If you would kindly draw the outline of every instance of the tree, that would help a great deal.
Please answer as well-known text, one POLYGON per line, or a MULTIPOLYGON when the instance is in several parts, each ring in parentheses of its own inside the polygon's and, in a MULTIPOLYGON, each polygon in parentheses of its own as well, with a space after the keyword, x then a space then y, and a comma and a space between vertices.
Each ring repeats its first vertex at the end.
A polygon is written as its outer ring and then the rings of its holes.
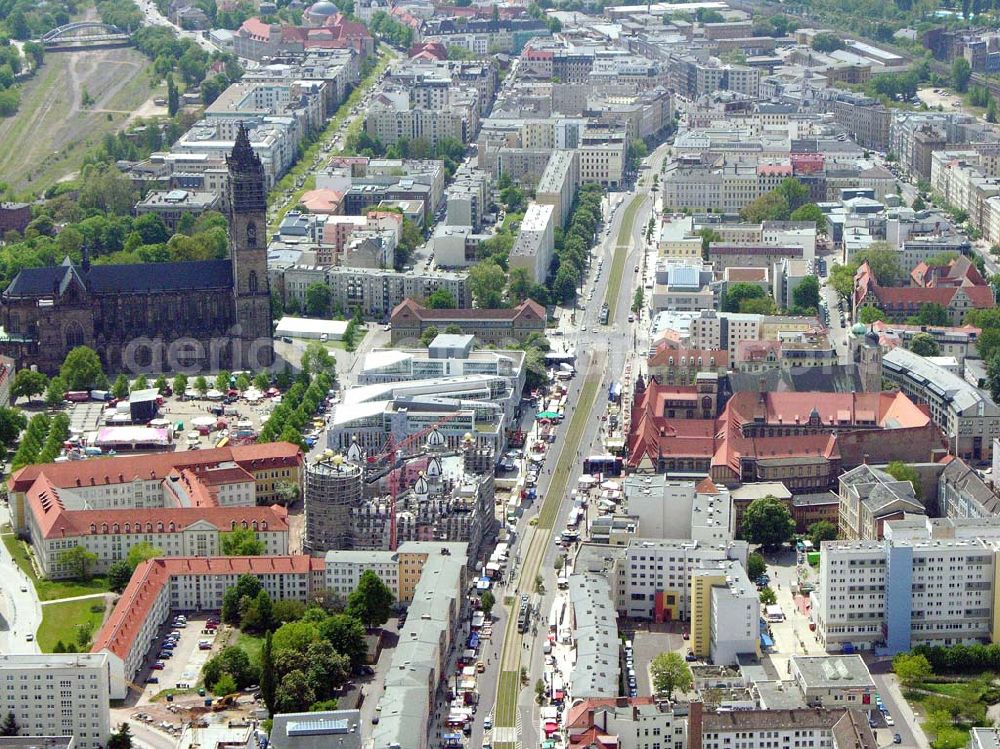
POLYGON ((742 521, 742 529, 744 537, 751 543, 760 545, 766 548, 776 547, 789 540, 794 532, 795 524, 787 507, 779 500, 770 494, 752 501, 744 513, 742 521))
POLYGON ((131 749, 132 745, 132 736, 130 732, 130 728, 128 722, 123 722, 117 731, 111 734, 106 745, 107 749, 131 749))
POLYGON ((755 223, 771 220, 788 220, 791 210, 787 198, 775 189, 757 198, 741 210, 740 214, 744 221, 755 223))
POLYGON ((321 639, 321 635, 317 624, 311 621, 304 621, 300 620, 284 623, 274 632, 273 645, 275 654, 287 650, 294 650, 298 652, 304 652, 313 643, 321 639))
POLYGON ((644 306, 644 294, 643 289, 640 287, 636 289, 634 294, 631 309, 635 314, 639 314, 644 306))
POLYGON ((367 650, 366 635, 363 624, 356 618, 348 614, 334 614, 320 624, 320 632, 336 651, 345 655, 349 658, 352 668, 357 668, 363 664, 367 658, 367 650))
POLYGON ((210 388, 207 379, 202 375, 198 375, 195 379, 193 386, 195 390, 200 396, 204 397, 210 388))
POLYGON ((913 210, 918 212, 926 209, 926 204, 923 198, 920 194, 917 194, 912 203, 911 206, 913 210))
POLYGON ((240 626, 241 630, 252 633, 264 633, 273 627, 273 605, 269 595, 265 590, 261 590, 254 598, 243 598, 240 602, 240 626))
POLYGON ((276 694, 276 686, 274 668, 272 634, 269 630, 266 635, 261 652, 261 676, 260 685, 261 696, 270 716, 274 714, 276 694))
POLYGON ((13 712, 9 712, 0 725, 0 736, 15 736, 19 735, 20 727, 13 712))
POLYGON ((168 107, 168 115, 173 118, 178 112, 180 107, 179 102, 179 94, 173 79, 172 73, 166 76, 168 107))
POLYGON ((991 96, 988 103, 985 118, 988 123, 997 123, 999 114, 996 100, 991 96))
POLYGON ((776 595, 773 589, 769 587, 763 587, 758 593, 760 604, 765 606, 774 605, 776 602, 776 595))
POLYGON ((304 712, 315 701, 316 695, 306 675, 303 671, 296 669, 284 675, 276 690, 275 705, 279 713, 304 712))
POLYGON ((65 398, 66 390, 65 384, 62 378, 57 376, 51 379, 45 392, 44 401, 47 407, 54 409, 60 406, 65 398))
POLYGON ((890 475, 898 481, 910 481, 915 494, 919 497, 921 492, 921 482, 919 473, 911 466, 901 461, 897 460, 889 463, 885 470, 890 475))
POLYGON ((115 380, 112 386, 111 392, 114 398, 121 400, 127 398, 129 394, 129 382, 127 377, 123 374, 119 374, 115 380))
POLYGON ((221 533, 221 544, 222 554, 226 556, 262 556, 266 550, 265 543, 258 538, 257 534, 253 529, 245 528, 238 528, 230 532, 221 533))
POLYGON ((270 384, 270 378, 266 372, 260 372, 254 377, 253 381, 254 387, 263 392, 269 388, 270 384))
POLYGON ((838 535, 838 527, 833 523, 826 520, 820 520, 813 523, 808 527, 807 531, 809 538, 817 549, 823 541, 835 540, 838 535))
POLYGON ((480 598, 481 609, 486 617, 489 617, 495 604, 495 598, 491 591, 487 590, 482 595, 480 598))
POLYGON ((882 286, 892 286, 897 285, 903 280, 904 274, 900 262, 900 254, 884 241, 876 241, 865 249, 858 252, 854 259, 855 267, 859 267, 866 262, 882 286))
POLYGON ((355 617, 370 628, 384 624, 389 618, 395 598, 391 590, 373 570, 365 570, 360 576, 357 587, 348 595, 348 614, 355 617))
POLYGON ((972 72, 970 63, 963 57, 956 57, 952 64, 951 75, 951 80, 952 86, 957 92, 964 93, 967 89, 972 72))
POLYGON ((907 322, 911 324, 925 326, 945 326, 950 325, 950 317, 948 311, 943 305, 936 303, 925 303, 920 305, 917 314, 908 318, 907 322))
POLYGON ((843 49, 846 47, 846 43, 839 37, 832 33, 823 32, 815 35, 812 41, 811 45, 814 50, 827 53, 843 49))
POLYGON ((860 322, 866 325, 870 325, 877 321, 886 321, 886 314, 880 309, 870 305, 866 305, 861 308, 858 315, 858 318, 860 322))
POLYGON ((755 580, 766 572, 766 562, 761 554, 755 552, 748 555, 747 570, 748 577, 752 580, 755 580))
POLYGON ((221 371, 216 376, 214 383, 214 388, 224 393, 229 390, 231 383, 231 374, 227 371, 221 371))
MULTIPOLYGON (((241 689, 258 682, 260 674, 257 668, 253 665, 245 651, 235 646, 230 646, 223 649, 218 655, 206 662, 203 671, 205 685, 216 685, 218 680, 224 673, 229 675, 235 682, 235 689, 241 689)), ((217 694, 219 690, 213 689, 217 694)))
POLYGON ((793 211, 803 206, 807 203, 809 196, 809 189, 797 179, 793 177, 789 177, 784 179, 778 187, 774 191, 784 198, 790 211, 793 211))
POLYGON ((223 672, 211 687, 212 692, 219 696, 235 693, 238 688, 235 680, 229 673, 223 672))
POLYGON ((421 335, 420 340, 421 346, 428 347, 433 340, 439 333, 438 329, 434 326, 428 326, 421 335))
POLYGON ((691 689, 693 681, 690 669, 682 656, 676 652, 665 652, 655 656, 650 665, 654 694, 671 700, 675 691, 686 692, 691 689))
POLYGON ((321 282, 315 282, 306 287, 305 298, 305 310, 306 314, 312 317, 329 317, 331 312, 332 294, 328 285, 321 282))
POLYGON ((347 657, 335 651, 328 641, 320 640, 309 645, 305 653, 306 660, 309 665, 306 671, 306 676, 317 698, 323 698, 331 696, 346 682, 349 675, 350 662, 347 657))
POLYGON ((110 565, 107 574, 109 587, 116 592, 122 592, 128 584, 131 578, 133 571, 125 560, 119 560, 110 565))
POLYGON ((95 351, 85 346, 78 346, 71 350, 67 355, 60 370, 60 377, 68 390, 88 390, 98 386, 107 381, 99 358, 95 351))
POLYGON ((909 347, 912 352, 921 356, 927 357, 940 355, 940 346, 935 338, 928 333, 922 332, 913 336, 909 347))
POLYGON ((33 395, 40 395, 45 392, 49 379, 44 373, 29 369, 20 369, 16 374, 11 387, 11 395, 15 402, 18 397, 28 397, 29 403, 33 395))
POLYGON ((816 230, 818 234, 825 234, 828 226, 828 222, 824 213, 815 203, 807 203, 795 209, 790 215, 790 220, 795 221, 810 222, 814 222, 816 226, 816 230))
POLYGON ((153 387, 157 390, 160 395, 165 395, 168 387, 168 384, 166 376, 161 374, 156 379, 153 384, 153 387))
POLYGON ((933 670, 926 656, 921 654, 901 653, 893 658, 892 667, 902 685, 911 689, 928 680, 933 674, 933 670))
POLYGON ((711 243, 723 241, 722 235, 713 229, 709 228, 703 228, 696 233, 701 237, 701 244, 702 260, 708 260, 710 247, 711 243))
POLYGON ((0 407, 0 445, 9 446, 15 443, 23 430, 27 427, 27 419, 24 413, 19 409, 7 407, 0 407))
POLYGON ((766 298, 767 294, 759 285, 750 283, 737 282, 729 285, 725 292, 722 304, 722 310, 726 312, 739 312, 744 301, 749 300, 766 298))
MULTIPOLYGON (((317 341, 311 341, 306 347, 302 355, 301 362, 302 370, 311 375, 318 374, 322 372, 334 379, 336 375, 336 361, 334 357, 324 345, 317 341)), ((266 389, 267 385, 265 383, 265 387, 260 389, 266 389)))
POLYGON ((820 288, 818 279, 814 276, 806 276, 794 289, 792 295, 792 299, 795 306, 802 310, 814 309, 818 309, 820 298, 820 288))
POLYGON ((186 391, 188 383, 188 377, 184 374, 178 374, 173 378, 172 385, 172 389, 175 396, 183 396, 186 391))
POLYGON ((227 623, 235 625, 239 623, 240 609, 240 604, 243 598, 255 598, 259 592, 263 589, 260 581, 255 575, 243 574, 237 580, 236 585, 226 590, 223 598, 222 619, 227 623))
POLYGON ((468 284, 474 300, 478 307, 488 309, 502 308, 504 304, 503 295, 506 283, 506 278, 503 270, 494 261, 481 261, 470 267, 468 275, 468 284))
POLYGON ((155 558, 164 556, 164 550, 154 546, 150 543, 144 541, 137 544, 130 549, 126 556, 126 563, 133 572, 142 562, 155 558))
POLYGON ((425 302, 426 307, 432 309, 453 309, 457 307, 457 303, 453 295, 445 289, 437 289, 428 296, 425 302))
POLYGON ((57 557, 58 563, 69 570, 72 576, 80 580, 85 580, 89 579, 91 570, 98 558, 96 554, 78 544, 73 547, 59 553, 57 557))
POLYGON ((829 285, 843 298, 850 299, 853 294, 854 288, 854 276, 858 267, 852 264, 846 265, 834 264, 831 268, 829 278, 829 285))

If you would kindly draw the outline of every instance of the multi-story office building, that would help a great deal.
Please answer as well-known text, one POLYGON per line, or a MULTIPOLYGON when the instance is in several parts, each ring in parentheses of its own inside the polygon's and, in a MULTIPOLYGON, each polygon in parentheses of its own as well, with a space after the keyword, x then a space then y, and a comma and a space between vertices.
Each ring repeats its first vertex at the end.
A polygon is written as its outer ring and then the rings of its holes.
POLYGON ((747 553, 746 542, 734 541, 724 544, 706 544, 692 540, 669 540, 632 537, 624 547, 614 547, 592 544, 581 544, 574 570, 603 575, 608 579, 615 606, 620 615, 635 619, 659 621, 686 620, 691 616, 692 577, 696 569, 731 560, 745 564, 747 553))
POLYGON ((885 541, 847 541, 823 542, 819 586, 812 613, 822 645, 830 652, 839 652, 849 645, 858 649, 884 647, 891 653, 905 652, 920 644, 947 645, 1000 641, 995 569, 1000 545, 1000 526, 993 520, 924 519, 893 521, 886 525, 885 541))
POLYGON ((273 271, 283 284, 286 305, 293 300, 304 305, 306 289, 314 283, 325 283, 331 290, 331 305, 346 310, 360 309, 364 315, 378 319, 385 319, 395 307, 410 299, 424 299, 437 290, 449 291, 460 307, 472 304, 466 274, 439 271, 417 272, 314 265, 294 265, 273 271))
POLYGON ((553 205, 531 202, 528 206, 522 219, 518 235, 509 254, 509 268, 524 268, 534 283, 543 284, 548 275, 554 248, 554 209, 553 205))
POLYGON ((553 221, 555 226, 563 227, 569 219, 577 188, 580 182, 579 167, 579 155, 576 151, 566 150, 558 150, 553 152, 538 183, 536 190, 536 202, 553 206, 553 221))
MULTIPOLYGON (((68 654, 0 654, 0 711, 4 716, 13 715, 19 728, 20 737, 45 737, 74 736, 74 746, 83 749, 100 749, 106 745, 111 733, 109 704, 111 697, 109 656, 104 653, 68 654)), ((39 738, 37 746, 48 746, 48 742, 39 738)))
POLYGON ((699 658, 710 658, 714 665, 731 665, 736 663, 740 655, 760 655, 760 601, 755 587, 750 581, 742 564, 734 561, 706 562, 693 570, 691 576, 691 620, 690 639, 691 649, 699 658))

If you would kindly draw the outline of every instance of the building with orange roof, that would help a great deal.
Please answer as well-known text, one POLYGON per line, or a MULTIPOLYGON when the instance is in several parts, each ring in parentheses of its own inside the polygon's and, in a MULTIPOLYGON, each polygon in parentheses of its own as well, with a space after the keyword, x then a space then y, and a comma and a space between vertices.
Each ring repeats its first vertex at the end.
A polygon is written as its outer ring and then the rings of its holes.
POLYGON ((642 473, 666 473, 677 477, 708 474, 716 483, 731 487, 758 481, 781 481, 794 492, 811 492, 832 488, 842 468, 851 468, 866 461, 885 462, 896 459, 918 462, 929 460, 944 446, 941 436, 928 411, 901 393, 737 392, 720 412, 715 410, 710 377, 705 377, 694 387, 663 386, 654 381, 636 388, 627 443, 629 467, 642 473), (893 430, 894 439, 885 441, 883 432, 893 430))
POLYGON ((281 501, 286 484, 301 489, 303 456, 300 448, 292 443, 276 442, 201 450, 114 457, 27 466, 9 476, 8 483, 12 520, 16 531, 26 531, 28 527, 26 499, 28 491, 42 475, 56 489, 70 490, 92 509, 234 505, 244 506, 265 505, 281 501), (165 484, 170 475, 185 472, 191 488, 185 499, 176 493, 183 487, 165 484), (253 487, 251 492, 248 477, 252 478, 253 487))
MULTIPOLYGON (((858 268, 855 275, 852 299, 852 309, 856 320, 862 307, 872 306, 882 310, 892 320, 904 320, 919 313, 922 306, 929 304, 936 304, 946 308, 951 325, 961 325, 965 314, 972 309, 988 309, 996 306, 994 294, 991 286, 985 283, 974 267, 968 272, 955 271, 956 276, 952 278, 946 277, 942 283, 952 281, 958 285, 939 285, 936 280, 930 285, 899 287, 882 286, 867 262, 858 268)), ((922 271, 918 276, 921 283, 929 283, 922 271)))
POLYGON ((250 574, 256 576, 272 600, 290 599, 307 601, 311 594, 326 589, 325 561, 319 558, 286 555, 251 557, 180 557, 151 559, 140 564, 117 602, 113 611, 94 638, 92 653, 108 653, 111 657, 111 699, 124 699, 149 650, 172 611, 220 611, 225 590, 235 585, 239 575, 250 574))
POLYGON ((28 534, 40 570, 52 579, 70 576, 74 571, 59 561, 62 553, 78 545, 97 555, 94 572, 104 572, 112 563, 126 557, 131 547, 145 541, 162 550, 166 556, 209 556, 221 553, 221 534, 241 527, 255 531, 268 554, 285 554, 288 549, 287 511, 281 506, 268 504, 259 488, 262 483, 276 493, 276 484, 283 480, 298 488, 302 456, 298 447, 286 442, 218 449, 98 459, 26 466, 7 481, 15 528, 28 534))

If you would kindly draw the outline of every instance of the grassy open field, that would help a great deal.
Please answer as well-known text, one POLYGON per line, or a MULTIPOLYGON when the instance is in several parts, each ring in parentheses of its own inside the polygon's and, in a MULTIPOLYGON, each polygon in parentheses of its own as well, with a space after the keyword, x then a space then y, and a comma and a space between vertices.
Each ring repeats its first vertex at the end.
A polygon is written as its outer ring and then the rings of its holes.
POLYGON ((8 183, 14 190, 39 193, 79 169, 86 151, 98 142, 105 133, 115 132, 124 126, 130 115, 152 96, 163 92, 151 88, 148 72, 152 62, 134 48, 118 48, 69 53, 57 52, 48 54, 40 71, 24 85, 20 109, 14 117, 0 120, 0 181, 8 183), (85 92, 94 101, 89 107, 82 106, 85 92))
POLYGON ((13 534, 8 533, 3 535, 3 543, 20 569, 26 573, 35 586, 40 601, 50 601, 109 591, 107 578, 99 576, 94 577, 87 581, 56 581, 38 578, 35 573, 30 560, 29 552, 25 543, 17 539, 13 534))
POLYGON ((57 642, 61 641, 65 644, 73 643, 79 647, 78 634, 78 625, 90 624, 90 637, 97 632, 104 620, 105 602, 102 598, 87 599, 48 604, 42 607, 43 618, 36 637, 40 648, 43 652, 52 652, 57 642))

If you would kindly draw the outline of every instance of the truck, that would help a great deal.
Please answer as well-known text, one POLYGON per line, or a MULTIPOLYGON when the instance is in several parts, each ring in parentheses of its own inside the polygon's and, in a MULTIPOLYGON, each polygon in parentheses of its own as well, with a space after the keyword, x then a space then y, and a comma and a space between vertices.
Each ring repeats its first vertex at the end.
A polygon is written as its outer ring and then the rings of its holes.
POLYGON ((110 392, 105 390, 91 390, 89 394, 91 400, 102 402, 106 402, 110 400, 112 396, 110 392))
POLYGON ((91 399, 89 391, 84 390, 82 391, 70 391, 66 393, 65 398, 67 401, 74 402, 85 402, 91 399))
POLYGON ((609 309, 606 303, 602 305, 600 316, 600 323, 604 325, 608 324, 609 320, 609 309))

